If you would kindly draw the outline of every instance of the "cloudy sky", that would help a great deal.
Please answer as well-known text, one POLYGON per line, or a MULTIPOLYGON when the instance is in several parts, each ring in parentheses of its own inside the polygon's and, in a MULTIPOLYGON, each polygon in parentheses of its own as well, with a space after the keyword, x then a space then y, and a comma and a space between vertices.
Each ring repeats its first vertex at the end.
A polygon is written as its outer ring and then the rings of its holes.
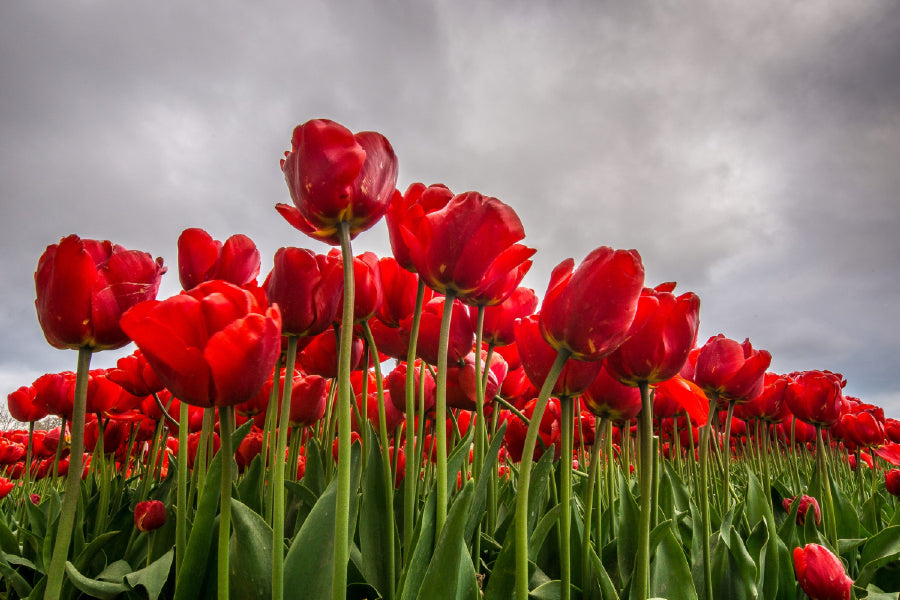
MULTIPOLYGON (((332 118, 355 130, 377 130, 389 138, 400 160, 400 189, 415 181, 446 183, 455 191, 477 190, 514 206, 524 223, 528 244, 539 249, 526 283, 543 295, 552 267, 569 255, 579 261, 597 245, 639 249, 650 284, 673 280, 701 296, 701 341, 719 332, 773 352, 773 370, 831 369, 848 377, 846 393, 883 406, 890 417, 900 417, 900 12, 897 2, 529 2, 444 1, 338 2, 324 1, 206 4, 87 2, 6 2, 0 10, 0 278, 5 286, 0 305, 0 391, 7 393, 48 371, 74 369, 76 352, 55 350, 44 341, 34 313, 33 271, 44 248, 71 232, 162 255, 169 266, 160 297, 178 292, 176 238, 185 227, 203 227, 219 240, 243 232, 258 242, 266 272, 278 247, 291 245, 328 250, 288 226, 272 207, 289 199, 278 164, 295 125, 314 117, 332 118)), ((389 253, 386 231, 382 223, 357 238, 353 249, 389 253)), ((93 366, 111 366, 125 351, 96 354, 93 366)))

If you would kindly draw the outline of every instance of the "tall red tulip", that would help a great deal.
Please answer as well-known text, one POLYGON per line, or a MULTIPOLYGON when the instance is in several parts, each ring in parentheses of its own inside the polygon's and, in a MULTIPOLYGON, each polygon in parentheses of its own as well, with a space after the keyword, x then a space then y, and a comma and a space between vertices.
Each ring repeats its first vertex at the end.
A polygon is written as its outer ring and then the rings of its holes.
MULTIPOLYGON (((535 387, 540 388, 544 383, 557 356, 557 351, 548 344, 541 335, 538 323, 541 314, 534 314, 518 321, 515 327, 516 343, 525 373, 535 387)), ((553 387, 552 394, 557 397, 575 397, 582 394, 596 378, 602 366, 602 362, 567 361, 553 387)))
POLYGON ((885 472, 885 486, 887 491, 894 496, 900 498, 900 469, 892 469, 885 472))
POLYGON ((628 385, 637 386, 639 382, 656 383, 670 379, 682 369, 696 341, 698 332, 700 300, 695 294, 689 292, 677 297, 672 293, 675 283, 667 283, 653 288, 645 288, 640 296, 634 320, 629 328, 626 341, 606 359, 606 367, 610 374, 628 385))
POLYGON ((223 243, 213 239, 209 233, 199 228, 189 228, 182 232, 177 241, 179 277, 183 289, 189 290, 204 282, 219 279, 242 287, 255 280, 260 270, 260 254, 254 242, 247 235, 237 234, 230 237, 223 243))
POLYGON ((164 389, 164 386, 140 350, 135 350, 133 353, 118 360, 116 368, 107 370, 107 378, 116 383, 132 394, 139 396, 147 396, 153 393, 157 393, 164 389))
POLYGON ((548 288, 541 307, 540 328, 544 339, 555 349, 569 351, 576 360, 599 360, 611 353, 624 342, 635 315, 644 280, 644 268, 637 250, 614 250, 608 247, 600 247, 590 253, 576 270, 572 259, 565 260, 553 270, 548 288))
MULTIPOLYGON (((438 364, 438 342, 445 301, 445 297, 435 297, 424 305, 422 315, 416 351, 418 357, 433 365, 442 366, 438 364)), ((448 363, 458 363, 471 351, 474 343, 475 335, 465 307, 459 300, 455 300, 452 306, 452 315, 449 335, 448 358, 448 363)), ((408 340, 413 319, 413 315, 401 321, 401 335, 408 340)))
POLYGON ((216 280, 204 283, 189 291, 162 301, 145 302, 128 311, 122 318, 122 327, 136 343, 163 383, 182 401, 199 406, 230 406, 249 399, 260 389, 273 369, 280 350, 281 318, 277 307, 267 307, 261 291, 257 294, 222 281, 216 280))
POLYGON ((413 204, 400 224, 400 231, 416 271, 429 287, 438 292, 448 295, 452 294, 467 304, 488 305, 500 303, 511 294, 531 266, 530 258, 536 250, 517 243, 525 237, 521 222, 513 209, 496 198, 486 197, 477 192, 468 192, 456 196, 440 209, 429 213, 421 204, 413 204))
POLYGON ((15 419, 22 422, 31 422, 40 420, 47 416, 48 412, 46 407, 36 402, 36 391, 33 385, 31 386, 23 386, 8 395, 8 409, 11 416, 15 419))
POLYGON ((844 403, 840 376, 829 372, 812 370, 799 373, 788 387, 786 395, 786 401, 791 411, 797 419, 810 424, 825 427, 829 427, 840 419, 844 403))
POLYGON ((766 350, 754 350, 748 338, 742 343, 726 338, 722 333, 710 338, 699 352, 694 374, 694 382, 708 394, 715 394, 721 399, 741 403, 751 400, 763 391, 765 373, 771 362, 771 354, 766 350))
POLYGON ((585 405, 590 412, 599 417, 617 421, 633 419, 641 410, 641 395, 637 388, 623 384, 609 374, 605 366, 605 362, 601 362, 601 368, 594 380, 581 396, 585 405))
MULTIPOLYGON (((380 307, 383 300, 383 293, 381 275, 378 258, 373 252, 365 252, 353 258, 354 294, 353 310, 355 323, 366 321, 373 317, 380 307)), ((343 311, 343 268, 341 262, 340 249, 332 249, 329 253, 329 257, 338 265, 341 284, 340 289, 337 315, 341 315, 343 311)), ((337 317, 338 322, 341 317, 337 317)))
POLYGON ((797 580, 804 592, 813 600, 849 600, 851 596, 852 581, 848 576, 839 558, 825 547, 817 544, 809 544, 802 548, 798 547, 794 549, 793 554, 794 563, 797 580))
POLYGON ((286 152, 281 167, 294 205, 279 204, 275 207, 291 225, 309 236, 332 245, 341 244, 337 226, 341 221, 349 222, 351 239, 374 225, 389 208, 392 198, 400 193, 395 189, 398 169, 397 159, 389 142, 383 135, 375 132, 363 132, 354 134, 338 123, 323 119, 314 119, 294 128, 291 143, 291 150, 286 152))
POLYGON ((263 284, 270 302, 278 305, 282 316, 284 333, 301 336, 314 336, 329 329, 336 316, 341 297, 342 286, 340 262, 326 255, 317 255, 310 250, 288 247, 277 250, 274 259, 274 266, 263 284))
POLYGON ((161 257, 154 261, 150 254, 126 249, 111 242, 83 239, 71 234, 56 244, 49 246, 41 257, 35 275, 37 316, 47 341, 56 348, 89 348, 93 351, 120 348, 130 341, 119 325, 120 318, 125 311, 143 301, 155 298, 162 276, 166 271, 161 257))
POLYGON ((401 230, 401 225, 410 213, 413 206, 420 206, 423 213, 428 214, 441 209, 447 205, 455 195, 444 184, 435 184, 426 187, 423 183, 416 182, 410 185, 404 194, 398 194, 393 197, 390 208, 385 216, 391 246, 394 257, 402 268, 412 272, 416 271, 409 248, 404 240, 401 230))
MULTIPOLYGON (((534 314, 538 306, 538 299, 533 289, 518 286, 507 299, 500 303, 484 308, 483 341, 496 346, 507 346, 515 342, 515 335, 514 328, 517 320, 534 314)), ((473 307, 470 312, 473 323, 476 323, 478 309, 473 307)))

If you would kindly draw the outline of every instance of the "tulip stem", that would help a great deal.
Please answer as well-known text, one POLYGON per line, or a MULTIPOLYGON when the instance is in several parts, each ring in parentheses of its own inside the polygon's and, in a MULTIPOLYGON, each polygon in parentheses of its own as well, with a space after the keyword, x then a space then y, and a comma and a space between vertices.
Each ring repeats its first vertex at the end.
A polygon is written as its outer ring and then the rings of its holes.
POLYGON ((571 600, 571 547, 570 543, 571 525, 571 489, 574 427, 574 399, 570 396, 562 396, 560 400, 561 410, 561 436, 560 483, 560 503, 561 507, 559 527, 561 583, 560 587, 561 595, 561 600, 571 600))
POLYGON ((728 406, 726 417, 724 437, 722 443, 725 460, 723 465, 724 471, 722 499, 722 515, 727 514, 731 507, 731 489, 730 485, 731 445, 731 432, 733 415, 735 404, 734 400, 730 400, 728 406))
POLYGON ((340 221, 339 228, 343 266, 343 312, 341 321, 337 388, 338 438, 337 490, 336 499, 333 573, 332 582, 332 600, 345 600, 347 585, 347 568, 349 560, 349 529, 351 486, 351 413, 352 393, 350 379, 352 342, 353 314, 355 301, 353 257, 352 253, 349 221, 340 221))
MULTIPOLYGON (((588 480, 583 515, 582 553, 581 559, 582 579, 582 597, 590 597, 590 588, 592 581, 592 573, 590 565, 591 536, 595 495, 597 499, 598 510, 602 512, 602 504, 600 500, 600 495, 594 493, 597 487, 599 468, 601 440, 602 432, 605 432, 605 418, 594 416, 594 438, 591 449, 588 480)), ((601 547, 601 543, 598 535, 596 543, 601 547)))
MULTIPOLYGON (((47 577, 45 600, 56 600, 60 597, 65 573, 65 565, 75 522, 76 511, 80 495, 80 486, 83 467, 84 433, 87 393, 87 388, 92 350, 88 347, 80 347, 78 353, 75 392, 73 402, 73 410, 69 467, 67 473, 66 488, 57 525, 56 538, 47 577)), ((64 439, 64 430, 60 430, 60 447, 64 439)))
POLYGON ((718 398, 717 394, 711 394, 709 400, 709 408, 706 426, 701 430, 700 441, 700 479, 699 492, 703 522, 702 539, 705 599, 713 600, 712 587, 711 556, 710 542, 711 530, 709 496, 709 465, 710 433, 715 415, 718 398))
MULTIPOLYGON (((476 483, 480 480, 485 457, 485 449, 487 434, 484 417, 485 387, 483 380, 483 375, 487 375, 490 365, 485 363, 483 371, 481 353, 485 312, 485 305, 479 305, 477 312, 475 350, 476 414, 473 471, 476 483)), ((475 534, 472 551, 476 573, 480 573, 480 548, 482 525, 483 518, 478 524, 475 534)))
POLYGON ((177 485, 176 510, 176 565, 175 572, 177 581, 185 555, 187 545, 188 479, 188 441, 189 419, 189 407, 187 403, 181 401, 178 437, 179 441, 178 447, 177 472, 178 481, 177 485))
POLYGON ((640 495, 641 501, 638 528, 638 544, 633 579, 632 593, 631 597, 636 600, 645 600, 649 596, 650 578, 649 572, 650 552, 650 532, 653 508, 653 466, 654 462, 652 420, 652 404, 649 393, 649 385, 647 381, 641 381, 638 386, 640 391, 642 407, 639 417, 640 459, 640 495))
MULTIPOLYGON (((415 418, 416 414, 415 365, 416 347, 424 301, 425 285, 424 280, 418 279, 416 301, 410 333, 410 337, 407 355, 405 384, 406 394, 405 400, 406 414, 406 441, 407 459, 405 467, 404 487, 403 556, 404 565, 408 564, 412 555, 411 551, 415 522, 417 471, 418 454, 415 450, 415 418)), ((425 373, 423 368, 420 372, 420 379, 424 381, 425 373)))
MULTIPOLYGON (((231 439, 234 428, 234 406, 219 406, 220 429, 221 481, 220 514, 218 544, 217 596, 219 600, 229 600, 229 554, 231 513, 232 465, 234 453, 231 439)), ((276 499, 278 494, 276 489, 276 499)))
POLYGON ((439 339, 436 390, 435 417, 435 434, 437 457, 436 502, 437 500, 435 539, 439 539, 440 534, 447 516, 448 494, 447 487, 447 440, 446 423, 447 415, 446 392, 449 334, 455 294, 448 290, 444 302, 439 339))
POLYGON ((528 600, 529 585, 528 550, 528 501, 531 471, 535 447, 542 417, 554 386, 570 354, 567 349, 560 349, 554 362, 541 388, 525 438, 519 470, 514 520, 515 558, 515 580, 516 600, 528 600))
MULTIPOLYGON (((287 349, 285 375, 279 415, 276 430, 276 443, 271 457, 272 465, 273 510, 272 527, 273 536, 272 557, 272 600, 284 600, 284 579, 283 575, 285 500, 284 486, 285 472, 285 451, 288 435, 294 368, 299 338, 295 335, 288 335, 287 340, 287 349)), ((280 378, 277 373, 273 381, 273 388, 277 386, 280 378)), ((296 473, 296 461, 293 468, 296 473)))
POLYGON ((834 506, 830 482, 830 474, 827 466, 825 454, 825 448, 820 425, 816 425, 817 450, 816 455, 817 465, 821 490, 821 495, 824 501, 826 513, 826 522, 828 530, 828 538, 833 548, 837 549, 836 516, 834 513, 834 506))

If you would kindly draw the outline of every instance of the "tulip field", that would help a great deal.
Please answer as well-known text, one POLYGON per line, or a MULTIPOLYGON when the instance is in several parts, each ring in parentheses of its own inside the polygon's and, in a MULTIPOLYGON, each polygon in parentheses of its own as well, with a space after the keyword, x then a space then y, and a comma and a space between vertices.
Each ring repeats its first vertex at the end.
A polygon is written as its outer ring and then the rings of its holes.
POLYGON ((580 262, 568 258, 554 269, 543 295, 520 285, 535 255, 514 208, 491 196, 416 183, 397 191, 398 158, 383 134, 351 132, 333 121, 313 120, 296 127, 280 165, 291 203, 277 204, 287 245, 311 237, 334 247, 327 255, 289 245, 278 250, 265 277, 256 244, 240 233, 220 243, 199 227, 182 231, 177 248, 178 296, 156 299, 167 265, 146 253, 72 234, 47 247, 35 269, 36 317, 50 346, 72 350, 73 371, 46 374, 8 394, 8 410, 21 426, 0 433, 0 599, 455 599, 885 600, 900 597, 900 424, 878 407, 844 395, 845 377, 826 369, 774 374, 769 352, 719 335, 699 341, 700 298, 670 283, 646 282, 640 252, 599 246, 580 262), (353 255, 352 240, 384 222, 393 256, 353 255), (92 354, 133 343, 137 348, 111 369, 91 369, 92 354))

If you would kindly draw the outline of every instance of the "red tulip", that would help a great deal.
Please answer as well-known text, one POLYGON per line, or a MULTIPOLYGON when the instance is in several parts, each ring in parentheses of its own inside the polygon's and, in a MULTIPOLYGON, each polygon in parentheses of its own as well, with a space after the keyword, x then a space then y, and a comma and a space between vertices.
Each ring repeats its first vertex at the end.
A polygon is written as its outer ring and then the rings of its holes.
POLYGON ((581 396, 587 409, 596 416, 610 419, 614 421, 629 420, 637 416, 642 408, 640 392, 638 388, 622 384, 608 373, 604 361, 599 363, 602 367, 594 380, 581 396))
POLYGON ((574 359, 596 361, 610 354, 624 342, 636 312, 644 278, 644 268, 637 250, 616 250, 606 247, 600 247, 589 254, 576 270, 572 259, 563 260, 553 271, 540 313, 540 330, 545 340, 556 350, 568 350, 574 359))
POLYGON ((396 194, 392 200, 390 208, 385 217, 393 254, 399 265, 408 271, 415 272, 416 268, 411 257, 409 248, 404 241, 401 231, 401 224, 410 213, 411 209, 414 205, 419 205, 425 215, 441 209, 448 204, 454 195, 447 187, 441 184, 432 185, 427 187, 421 183, 412 183, 403 195, 396 194))
MULTIPOLYGON (((298 355, 298 360, 303 370, 308 373, 318 375, 327 379, 337 378, 338 366, 338 352, 336 334, 332 331, 326 331, 313 338, 310 342, 298 355)), ((364 343, 359 337, 353 336, 351 350, 351 369, 355 369, 360 365, 363 358, 364 343)))
POLYGON ((0 477, 0 499, 4 498, 11 492, 15 485, 8 479, 4 477, 0 477))
POLYGON ((178 252, 179 279, 184 290, 189 290, 204 282, 217 279, 226 281, 240 287, 255 281, 260 269, 260 254, 254 242, 244 234, 233 235, 223 243, 212 238, 208 232, 198 228, 189 228, 182 232, 177 242, 178 252))
POLYGON ((884 426, 886 438, 894 443, 900 443, 900 421, 890 418, 885 420, 884 426))
POLYGON ((235 460, 240 470, 242 471, 251 464, 255 457, 261 453, 263 442, 263 435, 261 431, 253 430, 246 435, 238 447, 235 453, 235 460))
MULTIPOLYGON (((514 326, 517 320, 534 314, 538 306, 538 299, 533 289, 518 286, 507 299, 500 303, 484 308, 483 342, 499 346, 507 346, 515 342, 514 326)), ((474 330, 477 320, 477 308, 473 307, 470 311, 474 330)))
POLYGON ((809 544, 802 548, 798 547, 793 550, 794 563, 797 580, 804 592, 813 600, 850 600, 851 594, 852 580, 848 577, 840 559, 825 547, 817 544, 809 544))
POLYGON ((49 413, 72 420, 75 379, 75 373, 68 371, 58 373, 44 374, 33 382, 35 390, 35 402, 49 413))
MULTIPOLYGON (((406 382, 407 363, 402 362, 384 378, 384 388, 390 391, 390 397, 396 409, 401 412, 405 412, 406 382)), ((436 394, 436 386, 434 378, 425 369, 424 396, 424 404, 425 412, 430 412, 434 409, 436 394)), ((423 371, 423 365, 421 360, 417 360, 414 369, 414 388, 416 392, 418 402, 418 392, 423 371)))
POLYGON ((891 469, 885 473, 885 486, 887 491, 894 496, 900 498, 900 469, 891 469))
POLYGON ((524 230, 518 217, 513 209, 495 198, 486 197, 476 192, 468 192, 456 196, 440 209, 429 213, 420 203, 413 205, 400 223, 400 229, 416 271, 429 287, 443 294, 453 294, 467 304, 488 305, 500 303, 511 294, 531 266, 530 258, 535 250, 516 243, 524 238, 524 230))
MULTIPOLYGON (((354 284, 354 296, 353 319, 355 323, 361 323, 373 317, 382 303, 383 297, 381 275, 378 258, 373 252, 366 252, 353 258, 354 284)), ((336 263, 340 275, 339 298, 336 321, 340 322, 340 316, 343 312, 343 267, 340 249, 334 248, 329 254, 329 258, 336 263)))
POLYGON ((690 351, 695 344, 698 332, 700 300, 694 293, 686 293, 676 298, 672 292, 675 283, 658 285, 655 289, 645 288, 640 296, 634 320, 629 328, 626 341, 606 358, 606 367, 611 375, 627 385, 637 386, 639 382, 658 383, 669 379, 679 372, 687 360, 690 351))
POLYGON ((771 354, 767 351, 754 350, 748 339, 741 344, 720 334, 710 338, 699 352, 694 374, 694 382, 708 394, 716 394, 722 399, 738 403, 746 402, 759 395, 763 391, 765 373, 771 362, 771 354))
MULTIPOLYGON (((475 374, 475 352, 470 352, 463 360, 462 365, 449 367, 447 373, 447 402, 448 406, 470 411, 476 411, 477 386, 475 374)), ((485 362, 487 351, 482 350, 480 359, 482 376, 487 375, 487 384, 485 394, 485 409, 490 411, 494 397, 498 394, 500 387, 507 373, 508 367, 501 355, 494 353, 491 358, 490 365, 486 367, 485 362)))
POLYGON ((786 512, 790 512, 793 502, 799 500, 799 504, 796 517, 796 523, 800 525, 804 525, 807 514, 810 508, 813 507, 814 519, 816 526, 821 526, 821 511, 818 503, 815 498, 807 495, 801 495, 790 498, 783 499, 782 506, 786 512))
POLYGON ((325 414, 328 388, 328 380, 316 375, 309 375, 303 376, 299 372, 295 372, 292 384, 291 395, 291 403, 289 415, 289 424, 294 427, 310 426, 323 418, 325 414))
MULTIPOLYGON (((412 315, 415 307, 418 284, 418 278, 415 274, 403 269, 396 259, 392 257, 379 258, 378 263, 383 292, 383 300, 378 309, 376 316, 384 325, 393 328, 399 328, 402 320, 412 315)), ((426 294, 425 301, 431 299, 426 287, 426 294)))
MULTIPOLYGON (((558 402, 554 399, 550 399, 542 416, 539 428, 538 443, 535 447, 533 459, 538 460, 545 450, 552 448, 556 457, 560 450, 560 430, 559 426, 560 410, 558 402)), ((507 427, 504 437, 504 442, 510 458, 513 462, 521 462, 528 426, 522 420, 505 410, 501 415, 501 419, 506 419, 507 427)), ((536 399, 527 403, 521 412, 529 419, 533 416, 536 399)))
POLYGON ((116 368, 107 370, 107 378, 119 385, 130 393, 139 396, 145 396, 162 391, 164 386, 150 365, 139 350, 135 350, 133 353, 118 360, 116 368))
POLYGON ((148 532, 162 527, 166 521, 166 509, 163 502, 156 500, 149 500, 137 504, 134 513, 134 519, 135 527, 141 532, 148 532))
MULTIPOLYGON (((534 386, 540 388, 549 374, 558 352, 549 345, 541 335, 538 322, 541 316, 538 314, 529 316, 518 321, 515 328, 516 344, 526 373, 534 386)), ((557 397, 565 396, 572 397, 581 395, 595 379, 602 366, 600 362, 567 361, 555 383, 552 394, 557 397)))
POLYGON ((653 397, 653 415, 657 418, 665 418, 683 415, 687 414, 694 423, 702 424, 706 423, 708 416, 708 401, 704 393, 696 384, 678 375, 656 386, 653 397))
POLYGON ((160 257, 154 261, 148 253, 127 250, 108 241, 84 240, 75 235, 70 235, 56 244, 49 246, 41 257, 35 275, 37 316, 47 341, 54 347, 75 349, 86 347, 96 350, 120 348, 130 340, 120 327, 119 321, 124 312, 138 303, 155 298, 162 276, 166 270, 160 257))
POLYGON ((760 419, 769 423, 779 423, 789 418, 791 413, 785 401, 787 388, 791 380, 786 376, 767 372, 764 377, 764 386, 762 392, 749 402, 739 407, 744 418, 751 418, 760 419))
POLYGON ((847 397, 848 409, 841 416, 838 422, 833 425, 831 433, 833 437, 850 443, 858 447, 867 448, 885 443, 884 418, 883 410, 873 405, 861 403, 857 400, 847 397))
POLYGON ((293 131, 290 151, 286 152, 281 166, 294 206, 279 204, 275 207, 291 225, 309 236, 332 245, 340 244, 338 229, 340 222, 349 222, 351 239, 374 225, 386 212, 394 195, 400 195, 395 188, 398 168, 396 156, 389 142, 383 135, 373 132, 352 133, 337 122, 317 118, 297 126, 293 131))
POLYGON ((204 407, 233 405, 251 398, 262 386, 273 369, 280 350, 281 318, 277 307, 267 308, 261 291, 254 293, 222 281, 210 281, 168 300, 142 303, 127 312, 122 319, 122 327, 136 343, 161 380, 181 401, 204 407))
POLYGON ((800 373, 788 387, 786 397, 787 404, 797 419, 810 424, 828 427, 839 420, 843 407, 843 397, 840 378, 832 373, 814 370, 800 373))
POLYGON ((341 298, 343 284, 340 264, 327 255, 317 255, 309 250, 289 247, 279 249, 275 255, 273 268, 263 285, 270 303, 278 305, 282 315, 284 333, 302 336, 315 336, 330 328, 335 318, 341 298))
POLYGON ((15 419, 22 422, 31 422, 40 420, 47 416, 48 412, 45 406, 36 402, 36 391, 34 385, 30 386, 22 386, 17 390, 8 394, 8 409, 11 416, 15 419))
MULTIPOLYGON (((416 348, 417 356, 432 365, 437 365, 438 342, 445 301, 445 297, 436 297, 424 305, 420 325, 419 335, 416 348)), ((452 364, 460 361, 471 351, 475 340, 475 335, 465 307, 459 300, 454 300, 452 307, 452 313, 449 337, 448 356, 448 362, 452 364)), ((401 335, 408 341, 413 317, 411 316, 401 321, 401 335)))

